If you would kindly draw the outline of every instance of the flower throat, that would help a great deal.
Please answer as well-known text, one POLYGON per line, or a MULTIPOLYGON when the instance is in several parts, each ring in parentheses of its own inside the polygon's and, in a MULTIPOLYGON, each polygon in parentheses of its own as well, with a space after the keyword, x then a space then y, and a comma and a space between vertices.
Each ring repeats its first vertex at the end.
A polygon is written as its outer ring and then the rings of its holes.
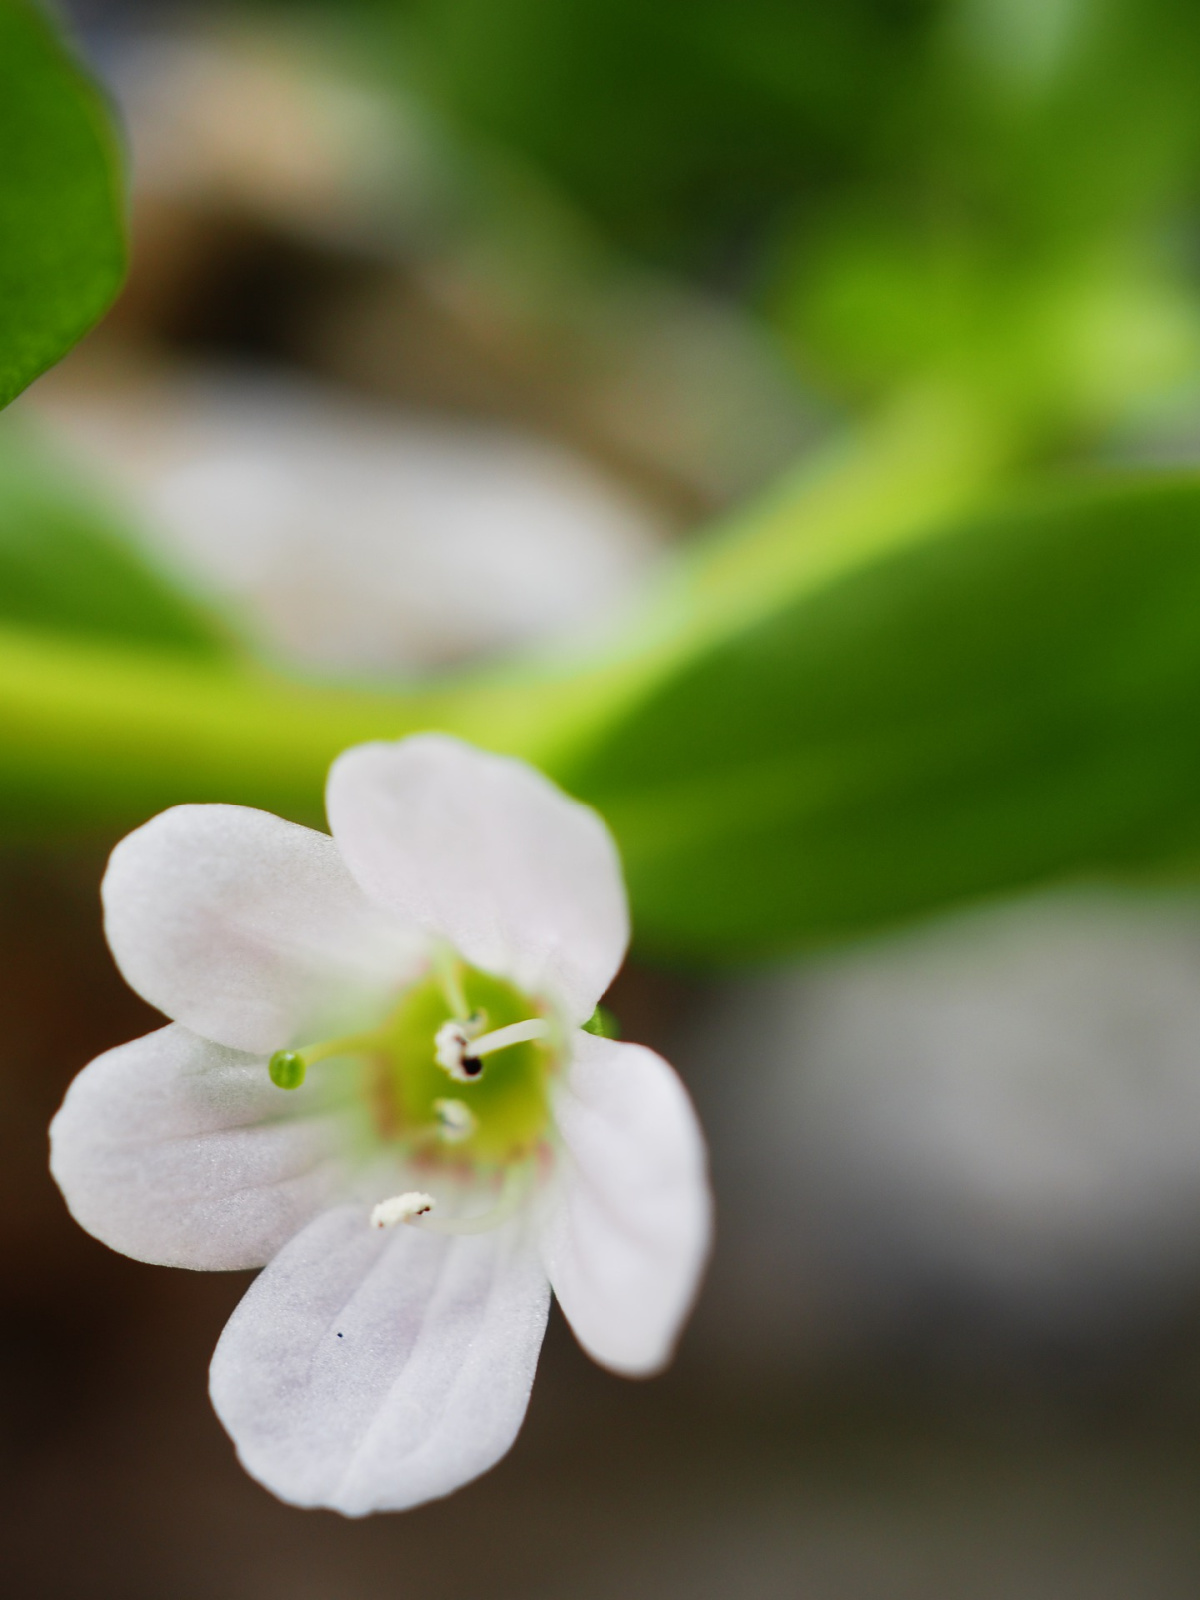
POLYGON ((540 1009, 509 982, 452 959, 407 989, 388 1017, 374 1030, 272 1055, 270 1077, 281 1089, 299 1088, 309 1067, 324 1059, 352 1057, 364 1060, 377 1123, 385 1137, 410 1146, 416 1155, 497 1167, 527 1157, 535 1150, 549 1122, 548 1081, 558 1062, 557 1030, 540 1009))

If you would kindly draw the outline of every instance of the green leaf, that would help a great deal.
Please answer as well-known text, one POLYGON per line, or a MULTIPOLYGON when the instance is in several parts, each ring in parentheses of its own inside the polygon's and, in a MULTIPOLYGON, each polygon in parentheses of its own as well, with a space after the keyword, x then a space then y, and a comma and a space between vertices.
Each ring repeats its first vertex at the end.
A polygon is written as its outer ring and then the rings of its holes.
POLYGON ((405 62, 445 115, 477 138, 506 146, 538 167, 628 246, 665 260, 709 269, 734 239, 750 239, 799 190, 820 189, 819 174, 857 169, 856 153, 889 118, 899 88, 911 82, 928 24, 927 7, 883 8, 874 0, 842 0, 836 5, 779 4, 779 0, 659 0, 432 0, 357 0, 348 10, 373 23, 373 54, 405 62))
POLYGON ((604 810, 622 845, 639 942, 649 952, 709 960, 767 955, 868 929, 960 900, 1055 876, 1160 864, 1200 847, 1200 478, 1169 481, 1104 481, 1055 489, 881 558, 691 659, 567 772, 570 786, 604 810))
POLYGON ((321 823, 323 779, 335 755, 349 744, 372 738, 396 737, 427 727, 457 728, 452 709, 434 700, 322 690, 284 681, 237 661, 223 663, 182 651, 139 647, 115 641, 0 625, 0 827, 23 835, 124 830, 165 807, 186 800, 253 804, 308 823, 321 823))
POLYGON ((106 638, 212 656, 225 652, 229 643, 216 624, 139 553, 135 537, 57 459, 43 451, 28 428, 13 426, 13 412, 0 424, 0 622, 94 638, 106 638))
POLYGON ((4 405, 69 349, 107 308, 123 279, 125 256, 119 156, 107 112, 100 95, 62 45, 40 7, 27 0, 0 0, 0 405, 4 405))

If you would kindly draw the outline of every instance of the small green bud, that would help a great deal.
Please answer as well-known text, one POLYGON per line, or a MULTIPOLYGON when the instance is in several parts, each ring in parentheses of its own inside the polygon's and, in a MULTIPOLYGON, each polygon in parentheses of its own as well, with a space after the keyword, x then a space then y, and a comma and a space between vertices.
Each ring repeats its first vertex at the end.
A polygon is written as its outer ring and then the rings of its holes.
POLYGON ((281 1089, 290 1090, 298 1089, 304 1081, 306 1073, 306 1063, 302 1054, 295 1051, 281 1050, 274 1053, 269 1059, 269 1072, 272 1082, 281 1089))
POLYGON ((598 1005, 589 1019, 583 1025, 583 1030, 596 1036, 615 1040, 620 1038, 620 1026, 614 1014, 604 1007, 598 1005))

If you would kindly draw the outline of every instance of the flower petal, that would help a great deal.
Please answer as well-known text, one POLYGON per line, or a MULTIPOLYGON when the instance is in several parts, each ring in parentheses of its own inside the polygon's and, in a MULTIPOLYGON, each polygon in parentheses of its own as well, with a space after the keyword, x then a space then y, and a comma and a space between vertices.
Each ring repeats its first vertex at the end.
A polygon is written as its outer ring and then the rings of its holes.
POLYGON ((113 851, 103 885, 106 933, 117 963, 129 984, 150 1003, 194 1031, 236 1049, 264 1053, 307 1040, 324 1025, 333 1027, 346 1012, 393 987, 415 963, 419 935, 401 927, 362 895, 329 837, 258 810, 226 805, 194 805, 168 809, 124 839, 113 851))
POLYGON ((599 814, 568 797, 540 773, 518 760, 482 752, 445 735, 427 734, 390 744, 367 744, 345 752, 334 762, 326 792, 331 828, 346 861, 366 892, 403 917, 451 943, 471 964, 508 977, 522 988, 554 997, 574 1024, 588 1017, 622 961, 628 938, 628 914, 618 855, 599 814))
POLYGON ((249 1290, 226 1327, 214 1355, 209 1382, 213 1403, 247 1470, 280 1498, 299 1505, 328 1507, 356 1517, 377 1510, 399 1510, 445 1494, 490 1468, 511 1447, 526 1410, 547 1314, 548 1286, 524 1218, 488 1234, 451 1238, 404 1225, 382 1231, 369 1227, 367 1209, 344 1205, 319 1217, 276 1258, 249 1290))
POLYGON ((648 1049, 582 1034, 576 1036, 573 1060, 556 1098, 555 1116, 563 1147, 558 1180, 542 1208, 542 1251, 551 1284, 580 1343, 601 1364, 630 1375, 644 1375, 665 1366, 694 1296, 710 1244, 711 1210, 703 1136, 687 1093, 671 1066, 648 1049))
POLYGON ((51 1127, 51 1168, 73 1216, 88 1231, 117 1251, 144 1261, 211 1271, 261 1266, 320 1209, 341 1193, 344 1179, 339 1153, 347 1138, 349 1113, 323 1106, 312 1084, 287 1095, 270 1083, 265 1062, 208 1042, 176 1024, 102 1054, 75 1078, 51 1127))

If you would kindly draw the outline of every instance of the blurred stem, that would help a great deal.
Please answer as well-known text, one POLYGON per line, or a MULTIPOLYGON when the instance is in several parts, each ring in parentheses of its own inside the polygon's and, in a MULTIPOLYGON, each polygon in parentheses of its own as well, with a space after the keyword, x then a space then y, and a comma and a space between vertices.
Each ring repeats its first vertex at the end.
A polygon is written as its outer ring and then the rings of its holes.
POLYGON ((573 760, 691 656, 876 557, 925 536, 982 495, 1011 456, 1004 431, 957 394, 931 386, 904 394, 866 426, 820 454, 753 505, 698 542, 604 652, 584 661, 482 674, 401 692, 321 689, 249 667, 214 666, 126 645, 111 645, 16 628, 0 629, 0 812, 8 826, 45 831, 70 826, 125 826, 172 802, 218 800, 260 805, 306 821, 320 821, 324 773, 337 751, 356 742, 436 727, 529 758, 569 782, 573 760))
MULTIPOLYGON (((664 582, 630 617, 602 657, 552 677, 492 682, 489 693, 513 699, 515 749, 568 779, 575 758, 690 659, 877 558, 934 534, 950 519, 984 497, 1019 452, 1018 436, 956 391, 934 384, 909 389, 862 427, 832 442, 750 505, 719 524, 687 550, 664 582)), ((472 709, 470 690, 461 709, 472 709)))

